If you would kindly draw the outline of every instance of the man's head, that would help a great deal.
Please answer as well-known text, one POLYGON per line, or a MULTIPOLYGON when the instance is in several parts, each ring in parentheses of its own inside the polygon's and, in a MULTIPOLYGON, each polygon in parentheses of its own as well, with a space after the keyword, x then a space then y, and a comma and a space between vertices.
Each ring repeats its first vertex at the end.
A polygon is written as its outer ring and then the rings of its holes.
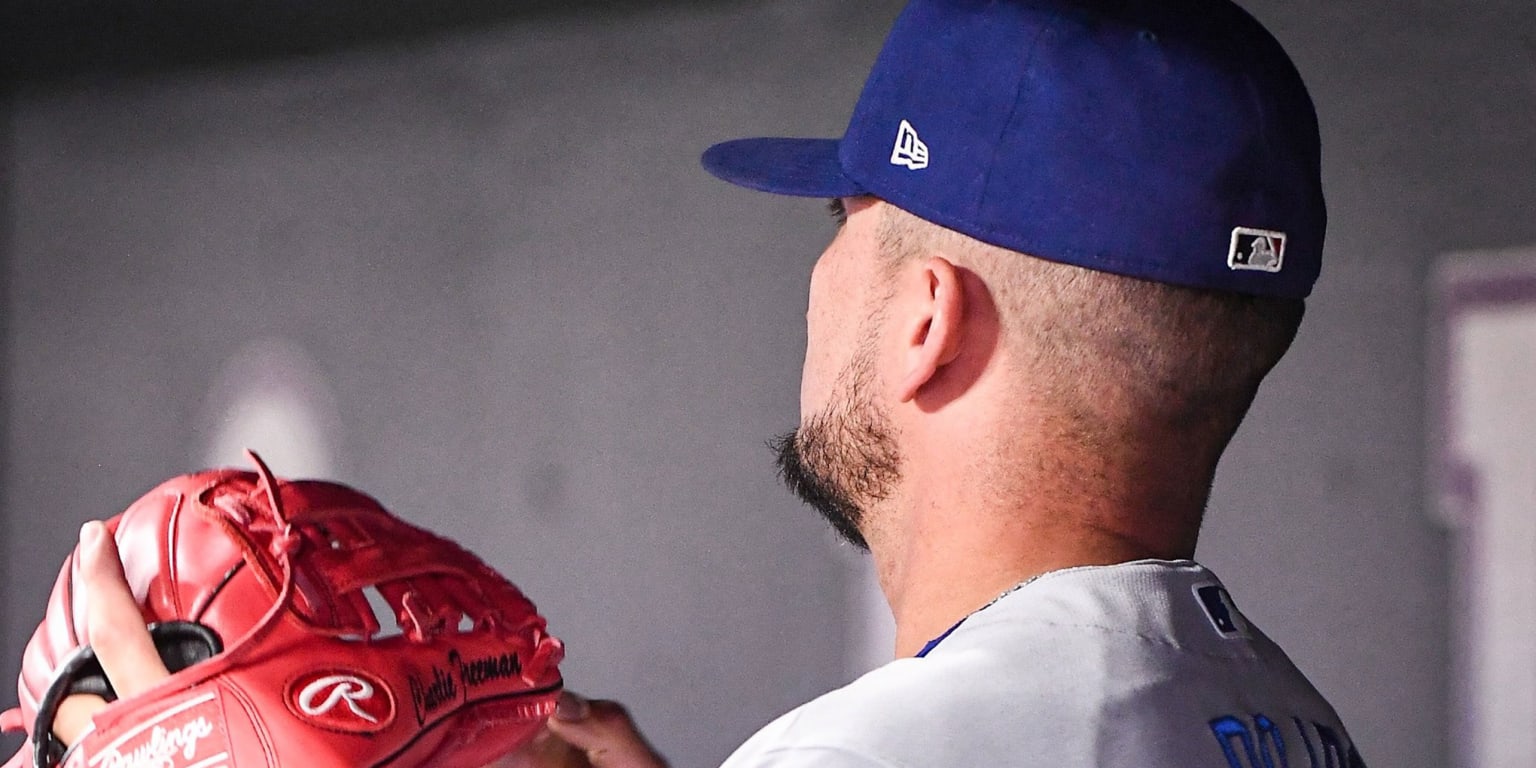
POLYGON ((1246 411, 1259 382, 1289 345, 1319 267, 1324 225, 1315 116, 1304 86, 1280 47, 1256 21, 1226 0, 1173 0, 1156 4, 1115 0, 914 0, 898 19, 841 140, 749 139, 718 145, 705 154, 705 166, 727 180, 769 192, 836 198, 849 215, 812 275, 801 429, 781 446, 781 466, 792 485, 846 533, 872 534, 882 507, 912 502, 924 487, 945 481, 934 467, 1015 486, 955 492, 1076 496, 1198 511, 1222 449, 1246 411))
MULTIPOLYGON (((776 441, 781 473, 798 496, 821 512, 844 538, 864 548, 863 513, 899 495, 905 454, 944 446, 957 463, 995 439, 973 423, 946 424, 946 417, 967 418, 959 402, 966 397, 990 399, 986 421, 1001 431, 1016 430, 1018 443, 1056 466, 1019 468, 1021 473, 1073 473, 1120 462, 1146 461, 1147 450, 1177 461, 1147 470, 1169 486, 1155 489, 1143 481, 1136 490, 1148 504, 1185 508, 1202 503, 1218 458, 1244 416, 1262 379, 1288 349, 1303 316, 1303 301, 1185 288, 1058 264, 987 244, 936 225, 874 198, 855 198, 835 205, 852 213, 817 264, 809 293, 807 353, 802 382, 802 425, 776 441)), ((1062 492, 1094 492, 1078 477, 1064 484, 1062 492)))

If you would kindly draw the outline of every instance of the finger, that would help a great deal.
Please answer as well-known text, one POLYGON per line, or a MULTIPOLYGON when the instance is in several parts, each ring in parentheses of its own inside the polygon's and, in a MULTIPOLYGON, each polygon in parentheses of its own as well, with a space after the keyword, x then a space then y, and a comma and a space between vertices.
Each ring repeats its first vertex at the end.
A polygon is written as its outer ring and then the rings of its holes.
POLYGON ((486 768, 593 768, 584 753, 554 734, 546 727, 528 744, 511 754, 494 763, 486 768))
POLYGON ((150 636, 137 603, 126 580, 115 541, 102 523, 92 521, 81 529, 80 585, 81 595, 87 602, 88 640, 119 697, 126 698, 148 689, 169 675, 150 636))
POLYGON ((106 707, 108 703, 99 696, 84 694, 69 697, 60 703, 55 715, 53 730, 56 737, 65 745, 73 745, 81 739, 90 727, 91 719, 96 712, 106 707))
POLYGON ((616 702, 603 700, 589 700, 568 691, 561 694, 554 717, 549 720, 549 728, 551 732, 584 753, 593 768, 666 768, 666 762, 646 741, 623 706, 616 702))
MULTIPOLYGON (((115 542, 101 522, 90 522, 81 528, 77 576, 77 598, 85 601, 87 637, 81 639, 92 646, 119 696, 126 696, 144 689, 166 675, 165 669, 149 637, 137 605, 126 582, 115 542)), ((53 732, 65 744, 72 745, 81 739, 90 727, 92 716, 108 704, 103 698, 93 695, 73 695, 61 702, 53 723, 53 732)))

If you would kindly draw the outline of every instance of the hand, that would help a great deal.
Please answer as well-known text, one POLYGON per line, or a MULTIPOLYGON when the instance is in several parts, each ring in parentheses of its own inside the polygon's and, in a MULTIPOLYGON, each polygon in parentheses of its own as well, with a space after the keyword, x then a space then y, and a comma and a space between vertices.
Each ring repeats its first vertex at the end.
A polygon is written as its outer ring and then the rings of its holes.
POLYGON ((667 768, 667 763, 646 741, 623 706, 613 701, 587 699, 567 690, 561 695, 555 714, 549 721, 545 731, 527 747, 498 764, 496 768, 667 768))
MULTIPOLYGON (((114 538, 102 522, 92 521, 82 526, 79 549, 77 588, 87 597, 87 642, 93 647, 105 673, 120 697, 129 697, 148 689, 169 675, 152 641, 126 579, 114 538)), ((104 699, 93 695, 74 695, 62 702, 54 722, 54 733, 65 745, 74 745, 86 733, 93 715, 108 705, 104 699)))

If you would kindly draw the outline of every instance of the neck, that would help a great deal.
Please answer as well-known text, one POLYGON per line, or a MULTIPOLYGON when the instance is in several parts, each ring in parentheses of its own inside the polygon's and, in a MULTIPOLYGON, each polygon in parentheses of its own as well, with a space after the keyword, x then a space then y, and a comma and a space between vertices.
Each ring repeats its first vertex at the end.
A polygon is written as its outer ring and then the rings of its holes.
POLYGON ((951 535, 940 541, 919 545, 904 558, 892 560, 877 559, 882 589, 886 594, 896 622, 896 656, 913 656, 927 643, 1013 587, 1035 576, 1066 568, 1090 565, 1105 565, 1157 557, 1155 553, 1130 541, 1109 537, 1086 542, 1075 532, 1040 527, 1010 526, 986 527, 975 525, 964 537, 951 535))
MULTIPOLYGON (((923 646, 1015 585, 1041 574, 1069 567, 1112 564, 1143 559, 1176 559, 1192 557, 1203 495, 1193 515, 1172 500, 1124 477, 1089 487, 1080 480, 1085 477, 1107 478, 1102 466, 1087 474, 1081 467, 1043 465, 1040 477, 1014 477, 1010 482, 988 466, 954 467, 949 451, 930 456, 909 455, 903 493, 878 515, 883 523, 868 532, 881 583, 897 623, 896 656, 914 656, 923 646), (1061 487, 1063 477, 1073 478, 1070 487, 1061 487), (1159 502, 1169 502, 1169 508, 1156 508, 1159 502), (1128 494, 1112 492, 1123 486, 1128 494)), ((1042 466, 1045 462, 999 462, 999 466, 1042 466)), ((1052 455, 1025 450, 1024 455, 1052 455)))

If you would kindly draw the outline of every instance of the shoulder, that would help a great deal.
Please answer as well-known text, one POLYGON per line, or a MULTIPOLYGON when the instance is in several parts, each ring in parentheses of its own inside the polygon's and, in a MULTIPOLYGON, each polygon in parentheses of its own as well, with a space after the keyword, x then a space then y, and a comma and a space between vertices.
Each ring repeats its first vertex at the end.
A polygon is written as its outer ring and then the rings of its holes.
POLYGON ((969 686, 971 676, 951 662, 927 659, 902 659, 886 665, 844 687, 825 694, 770 723, 750 739, 726 762, 726 768, 788 768, 801 765, 898 768, 931 762, 918 758, 930 750, 934 734, 958 741, 970 730, 957 718, 973 704, 984 703, 990 696, 969 686))
POLYGON ((1151 564, 1061 572, 1043 577, 969 617, 926 657, 896 660, 779 718, 741 747, 726 768, 810 765, 894 767, 971 764, 1077 766, 1138 765, 1225 766, 1221 745, 1210 724, 1228 714, 1258 710, 1334 723, 1336 717, 1287 658, 1242 617, 1215 577, 1195 564, 1151 564))
POLYGON ((928 657, 896 660, 804 705, 769 724, 737 751, 726 768, 788 768, 801 765, 898 768, 936 764, 996 763, 996 755, 1036 743, 1046 751, 1040 764, 1071 765, 1053 758, 1091 745, 1097 712, 1102 710, 1098 688, 1104 671, 1096 661, 1107 655, 1098 649, 1103 632, 1092 626, 1077 628, 1046 620, 982 621, 979 614, 960 627, 928 657))

